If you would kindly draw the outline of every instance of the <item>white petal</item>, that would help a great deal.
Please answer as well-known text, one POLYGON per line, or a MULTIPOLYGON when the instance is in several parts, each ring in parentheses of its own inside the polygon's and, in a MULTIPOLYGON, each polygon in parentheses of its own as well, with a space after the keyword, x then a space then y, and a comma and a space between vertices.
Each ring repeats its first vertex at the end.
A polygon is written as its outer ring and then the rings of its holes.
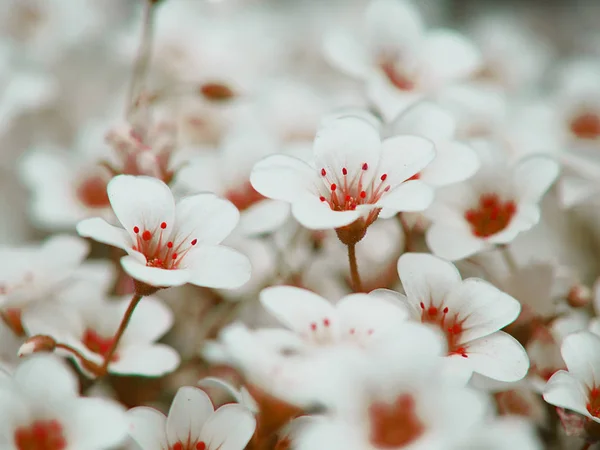
POLYGON ((260 294, 260 300, 265 309, 282 323, 298 333, 307 333, 311 331, 311 325, 314 324, 320 328, 324 319, 329 319, 332 327, 336 325, 337 316, 335 309, 331 303, 322 297, 308 290, 290 286, 275 286, 263 289, 260 294))
POLYGON ((291 202, 295 201, 298 197, 315 190, 318 181, 315 169, 300 159, 286 155, 273 155, 267 157, 256 163, 252 170, 250 177, 250 181, 254 189, 261 194, 269 198, 291 202))
POLYGON ((579 178, 565 175, 560 178, 558 185, 558 193, 561 204, 564 208, 569 208, 577 204, 582 203, 592 197, 597 192, 598 188, 595 183, 579 178))
POLYGON ((148 230, 152 232, 160 227, 161 222, 166 222, 168 226, 174 223, 175 206, 173 196, 168 186, 157 178, 143 176, 119 175, 113 178, 107 186, 107 190, 111 205, 115 214, 127 232, 135 239, 134 227, 138 226, 141 231, 148 230))
POLYGON ((162 450, 168 447, 166 436, 166 417, 161 413, 153 408, 145 407, 136 407, 129 410, 127 413, 129 424, 129 434, 143 450, 162 450))
POLYGON ((370 2, 366 12, 366 26, 368 43, 372 51, 377 52, 381 52, 399 50, 401 51, 410 48, 418 42, 421 37, 423 30, 423 25, 421 17, 418 10, 408 1, 388 0, 375 0, 370 2))
MULTIPOLYGON (((377 175, 378 179, 384 172, 387 176, 385 184, 390 186, 392 190, 398 185, 409 178, 423 170, 430 162, 434 160, 436 153, 433 142, 427 139, 418 136, 408 135, 402 135, 385 139, 382 144, 381 158, 379 169, 377 175)), ((374 181, 378 183, 379 179, 374 181)))
POLYGON ((41 247, 39 257, 45 259, 52 261, 52 267, 55 271, 58 267, 62 270, 72 270, 76 268, 81 264, 88 254, 90 250, 90 246, 88 242, 76 236, 64 235, 54 235, 47 239, 41 247))
POLYGON ((104 219, 98 218, 90 218, 82 221, 77 224, 76 229, 80 236, 94 239, 96 241, 109 245, 126 250, 128 250, 132 245, 130 237, 124 229, 108 224, 104 219))
POLYGON ((365 78, 369 72, 370 68, 370 62, 364 46, 346 30, 337 30, 329 33, 325 35, 323 46, 324 53, 329 63, 341 71, 351 76, 358 78, 365 78))
POLYGON ((328 121, 318 130, 314 143, 314 150, 315 164, 318 171, 325 169, 327 179, 331 181, 342 180, 342 168, 347 170, 346 179, 353 180, 362 177, 363 185, 367 185, 376 172, 380 157, 381 149, 381 143, 378 130, 372 124, 361 118, 352 116, 346 116, 328 121))
POLYGON ((321 200, 315 196, 306 195, 298 201, 292 204, 292 213, 296 219, 304 226, 309 229, 322 230, 331 229, 345 226, 350 224, 359 218, 361 214, 358 210, 350 211, 334 211, 329 207, 328 203, 320 201, 321 200))
POLYGON ((58 357, 53 355, 36 354, 29 357, 19 365, 14 374, 14 378, 18 385, 33 398, 46 398, 51 401, 73 398, 77 395, 79 387, 77 378, 66 363, 58 357))
POLYGON ((589 414, 586 407, 587 401, 587 396, 584 385, 574 376, 565 370, 560 370, 553 374, 544 389, 543 397, 545 401, 555 406, 563 408, 580 413, 585 415, 589 414))
POLYGON ((511 336, 506 333, 499 331, 488 336, 469 342, 467 346, 467 355, 474 371, 493 379, 505 382, 512 382, 520 380, 526 375, 529 368, 529 360, 526 352, 519 342, 511 336))
POLYGON ((434 192, 431 187, 419 180, 409 180, 401 184, 383 195, 381 199, 377 202, 377 206, 384 208, 391 211, 402 212, 417 212, 424 211, 432 203, 434 196, 434 192))
POLYGON ((420 56, 422 60, 422 69, 425 73, 425 77, 430 76, 435 80, 434 83, 440 85, 446 82, 457 80, 470 76, 480 67, 482 59, 479 52, 472 42, 457 32, 450 30, 440 29, 429 32, 426 36, 422 47, 420 50, 420 56))
POLYGON ((110 372, 115 374, 128 375, 135 375, 153 377, 159 377, 172 372, 180 365, 180 359, 179 354, 172 348, 164 344, 155 344, 153 345, 135 345, 125 346, 119 349, 118 353, 119 359, 110 363, 110 372))
POLYGON ((398 89, 391 83, 387 77, 380 73, 377 73, 370 76, 367 80, 367 95, 369 99, 377 108, 387 123, 391 122, 401 113, 424 97, 425 93, 423 90, 414 89, 408 91, 398 89))
POLYGON ((199 247, 185 257, 185 263, 189 272, 189 278, 188 282, 195 285, 216 288, 230 289, 237 288, 243 285, 250 279, 251 273, 251 268, 250 263, 247 257, 237 251, 225 246, 219 246, 199 245, 199 247))
POLYGON ((74 435, 73 440, 77 442, 76 448, 112 448, 123 442, 127 438, 128 425, 125 411, 123 407, 115 402, 100 398, 81 398, 69 404, 69 407, 62 411, 63 420, 71 425, 70 432, 74 435))
POLYGON ((239 220, 239 213, 236 207, 229 201, 210 193, 204 193, 184 198, 177 203, 175 210, 175 234, 170 236, 173 242, 190 241, 196 237, 200 243, 212 245, 220 244, 235 228, 239 220))
POLYGON ((169 444, 172 445, 179 441, 187 442, 189 436, 192 442, 200 438, 202 430, 207 421, 214 413, 214 408, 210 399, 206 393, 199 388, 185 386, 178 389, 170 408, 167 420, 167 436, 169 444))
POLYGON ((201 439, 207 444, 207 448, 213 448, 221 450, 243 450, 246 446, 254 433, 256 425, 256 420, 250 411, 241 405, 230 404, 223 406, 210 416, 202 429, 201 439))
POLYGON ((290 216, 290 207, 288 203, 281 201, 266 199, 253 205, 242 213, 239 228, 240 232, 247 236, 263 234, 272 232, 281 227, 290 216))
POLYGON ((457 312, 464 321, 462 325, 464 330, 459 343, 468 342, 491 334, 511 323, 519 316, 521 309, 520 303, 515 299, 484 280, 473 278, 469 278, 453 289, 446 298, 445 304, 451 312, 457 312))
POLYGON ((411 135, 422 136, 432 141, 437 145, 441 142, 451 140, 454 136, 456 129, 456 121, 450 113, 435 103, 425 100, 415 104, 406 110, 395 119, 390 125, 392 135, 411 135))
MULTIPOLYGON (((123 335, 121 342, 126 345, 130 342, 142 344, 154 342, 160 338, 172 327, 174 319, 172 311, 158 298, 148 296, 143 298, 136 308, 123 335)), ((123 301, 122 305, 124 313, 130 301, 128 296, 123 301)))
POLYGON ((137 258, 131 255, 121 258, 121 264, 125 272, 133 278, 137 280, 145 283, 151 286, 162 287, 179 286, 188 283, 191 275, 188 269, 181 269, 169 270, 147 266, 137 258))
POLYGON ((478 238, 467 230, 442 224, 433 223, 427 231, 426 236, 426 241, 428 246, 435 255, 451 261, 459 260, 477 253, 486 248, 486 242, 478 238))
POLYGON ((406 253, 399 258, 397 266, 398 271, 404 290, 407 295, 407 300, 410 304, 413 310, 419 312, 421 311, 420 304, 422 302, 428 307, 431 305, 439 306, 451 290, 461 283, 461 275, 453 264, 429 254, 411 253, 406 253))
POLYGON ((590 332, 585 331, 571 334, 564 339, 561 348, 561 354, 570 373, 591 388, 595 385, 600 385, 600 337, 590 332))
POLYGON ((475 174, 481 165, 475 151, 465 144, 453 141, 436 144, 436 157, 421 173, 421 180, 433 186, 442 186, 466 180, 475 174))
POLYGON ((559 163, 547 157, 541 156, 531 156, 521 161, 515 169, 514 178, 516 192, 520 202, 526 202, 537 203, 554 182, 558 176, 560 169, 559 163))

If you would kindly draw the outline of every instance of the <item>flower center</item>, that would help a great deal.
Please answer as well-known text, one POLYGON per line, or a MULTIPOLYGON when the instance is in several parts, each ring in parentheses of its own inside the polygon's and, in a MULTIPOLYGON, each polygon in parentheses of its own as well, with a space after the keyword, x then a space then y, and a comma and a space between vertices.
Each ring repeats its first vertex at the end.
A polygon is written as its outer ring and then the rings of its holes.
POLYGON ((67 442, 64 436, 61 424, 56 420, 51 420, 47 421, 35 421, 30 427, 21 427, 17 428, 14 434, 14 444, 18 450, 63 450, 67 448, 67 442))
MULTIPOLYGON (((85 346, 91 351, 100 355, 104 357, 108 354, 114 342, 113 336, 106 338, 100 335, 95 331, 91 329, 86 329, 83 336, 82 341, 85 346)), ((118 356, 115 352, 111 359, 113 362, 118 360, 118 356)))
POLYGON ((401 73, 396 67, 393 61, 385 61, 380 63, 380 67, 383 72, 391 83, 397 88, 403 91, 409 91, 415 89, 415 84, 413 80, 404 73, 401 73))
POLYGON ((507 227, 516 212, 517 207, 514 201, 502 201, 496 193, 490 193, 481 195, 477 206, 466 211, 464 215, 465 219, 471 226, 472 233, 478 237, 488 237, 499 232, 507 227))
POLYGON ((190 239, 190 235, 178 240, 169 240, 166 230, 167 226, 167 222, 162 222, 158 228, 152 231, 148 230, 141 230, 139 226, 134 226, 133 230, 136 236, 136 243, 132 248, 137 251, 141 252, 147 258, 146 266, 169 270, 178 269, 183 259, 193 246, 198 242, 196 238, 190 239))
POLYGON ((570 124, 570 130, 575 136, 581 139, 596 139, 600 137, 600 116, 594 113, 586 112, 575 117, 570 124))
POLYGON ((588 390, 588 403, 586 404, 586 408, 590 414, 596 417, 600 417, 600 388, 596 386, 592 387, 594 388, 588 390))
POLYGON ((192 442, 188 440, 187 442, 178 441, 169 448, 169 450, 206 450, 207 446, 205 442, 201 441, 196 442, 196 441, 192 442))
POLYGON ((421 301, 420 306, 422 311, 421 318, 422 323, 432 324, 439 327, 446 337, 449 355, 456 354, 460 355, 465 358, 468 358, 465 347, 460 345, 461 336, 462 336, 464 320, 459 319, 459 313, 450 313, 448 307, 437 307, 432 305, 428 307, 421 301))
POLYGON ((424 432, 425 428, 416 414, 414 398, 408 394, 403 394, 398 397, 393 404, 379 403, 373 403, 369 408, 369 414, 371 429, 370 440, 375 447, 385 449, 402 447, 407 445, 419 438, 424 432))
POLYGON ((93 208, 104 208, 110 206, 107 190, 107 181, 102 175, 95 174, 86 178, 80 182, 76 189, 76 196, 86 207, 93 208))
POLYGON ((234 204, 239 211, 243 211, 247 209, 251 206, 260 201, 264 199, 265 197, 258 193, 252 186, 249 181, 247 182, 237 189, 229 191, 225 194, 225 198, 226 198, 234 204))

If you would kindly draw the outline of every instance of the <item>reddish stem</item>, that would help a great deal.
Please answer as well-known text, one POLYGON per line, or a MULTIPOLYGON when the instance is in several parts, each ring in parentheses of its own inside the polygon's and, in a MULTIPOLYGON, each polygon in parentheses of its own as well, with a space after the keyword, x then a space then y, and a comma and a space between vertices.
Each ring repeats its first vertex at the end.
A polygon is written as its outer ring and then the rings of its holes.
POLYGON ((348 244, 348 256, 350 268, 352 283, 354 292, 363 292, 362 284, 358 270, 356 254, 355 249, 356 244, 348 244))

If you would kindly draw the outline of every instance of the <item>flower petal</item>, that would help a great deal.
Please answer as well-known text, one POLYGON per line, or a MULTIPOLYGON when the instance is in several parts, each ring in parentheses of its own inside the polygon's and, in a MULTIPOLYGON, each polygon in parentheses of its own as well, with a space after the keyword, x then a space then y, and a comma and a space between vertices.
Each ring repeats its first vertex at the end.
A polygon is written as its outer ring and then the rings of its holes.
POLYGON ((300 196, 309 192, 316 191, 316 187, 318 180, 315 169, 300 159, 286 155, 273 155, 267 157, 256 163, 252 170, 250 177, 250 182, 255 190, 266 197, 289 202, 293 202, 300 196))
POLYGON ((411 135, 421 136, 432 141, 437 145, 441 142, 449 141, 453 138, 457 127, 456 120, 450 113, 440 106, 428 100, 424 100, 413 105, 402 113, 389 125, 392 135, 411 135))
POLYGON ((436 153, 433 142, 427 139, 418 136, 410 135, 403 135, 385 139, 382 144, 381 159, 377 177, 379 178, 384 172, 387 176, 385 182, 392 190, 401 183, 423 170, 430 162, 434 160, 436 153))
POLYGON ((229 404, 221 407, 210 416, 202 428, 201 439, 207 444, 207 448, 213 448, 221 450, 239 450, 245 448, 254 433, 256 425, 256 420, 250 411, 241 405, 229 404))
POLYGON ((323 46, 324 54, 330 64, 339 70, 353 77, 361 79, 365 78, 370 70, 370 61, 364 45, 353 36, 351 35, 349 30, 337 30, 326 34, 324 39, 323 46))
POLYGON ((281 227, 290 216, 290 206, 287 202, 265 199, 253 205, 242 213, 241 217, 239 231, 247 236, 259 235, 272 232, 281 227))
POLYGON ((115 374, 144 376, 153 377, 159 377, 172 372, 180 365, 180 356, 174 349, 164 344, 142 345, 135 345, 121 346, 118 352, 119 357, 117 361, 111 362, 110 367, 110 372, 115 374))
POLYGON ((151 286, 160 287, 165 287, 178 286, 188 283, 191 275, 187 269, 179 269, 169 270, 153 267, 149 267, 145 265, 145 261, 142 262, 132 254, 121 258, 121 264, 125 272, 133 278, 151 286))
POLYGON ((128 234, 124 229, 111 225, 101 218, 90 218, 82 221, 77 224, 76 229, 80 236, 90 238, 98 242, 126 250, 130 249, 132 245, 130 236, 128 234))
MULTIPOLYGON (((132 316, 122 337, 121 341, 124 345, 130 342, 141 343, 151 343, 162 337, 173 325, 174 317, 172 311, 159 298, 147 296, 137 305, 135 312, 132 316)), ((123 314, 130 302, 128 295, 122 300, 123 314)))
POLYGON ((560 167, 558 163, 550 158, 542 156, 532 156, 524 159, 516 166, 514 173, 514 179, 516 192, 518 197, 521 202, 537 203, 558 177, 560 167))
POLYGON ((350 211, 335 211, 330 208, 328 203, 320 201, 316 196, 307 195, 292 204, 292 213, 298 222, 307 228, 317 230, 323 230, 336 228, 345 226, 350 224, 356 220, 362 215, 358 210, 350 211))
POLYGON ((366 19, 367 41, 371 50, 375 54, 389 52, 396 53, 395 50, 402 51, 415 45, 421 38, 423 31, 423 25, 420 13, 410 2, 391 0, 375 0, 370 2, 366 12, 366 19))
POLYGON ((468 230, 439 223, 433 223, 426 232, 426 241, 428 246, 435 255, 451 261, 459 260, 480 252, 486 247, 486 243, 472 234, 468 230))
POLYGON ((53 355, 38 354, 29 357, 19 365, 14 374, 14 379, 19 386, 33 398, 61 401, 70 398, 76 398, 79 388, 77 378, 66 363, 58 357, 53 355), (47 388, 52 385, 52 389, 47 388))
POLYGON ((214 408, 210 399, 206 393, 200 389, 193 387, 185 386, 179 388, 171 405, 167 419, 166 428, 168 442, 171 446, 179 441, 183 442, 187 442, 189 438, 192 442, 196 440, 200 439, 203 428, 209 419, 214 413, 214 408))
POLYGON ((136 407, 127 411, 129 426, 129 434, 143 450, 162 450, 168 447, 166 436, 166 417, 158 411, 149 407, 136 407))
POLYGON ((419 180, 409 180, 401 184, 383 195, 377 203, 378 206, 390 211, 403 212, 417 212, 424 211, 432 203, 434 196, 434 192, 432 188, 419 180))
POLYGON ((600 385, 600 337, 590 332, 585 331, 568 335, 564 340, 561 347, 561 354, 570 374, 571 374, 591 388, 600 385))
POLYGON ((473 149, 466 145, 455 141, 449 141, 436 144, 436 157, 428 166, 423 169, 420 179, 429 184, 437 187, 459 182, 468 179, 476 173, 480 166, 479 160, 477 155, 473 149))
POLYGON ((580 413, 580 414, 589 415, 586 406, 588 400, 585 391, 584 385, 574 376, 565 370, 560 370, 553 374, 544 389, 543 397, 545 401, 552 405, 580 413))
POLYGON ((187 255, 185 259, 186 269, 189 273, 189 283, 199 286, 228 289, 237 288, 243 285, 250 279, 251 273, 251 266, 247 257, 235 250, 224 246, 220 246, 200 245, 194 252, 187 255))

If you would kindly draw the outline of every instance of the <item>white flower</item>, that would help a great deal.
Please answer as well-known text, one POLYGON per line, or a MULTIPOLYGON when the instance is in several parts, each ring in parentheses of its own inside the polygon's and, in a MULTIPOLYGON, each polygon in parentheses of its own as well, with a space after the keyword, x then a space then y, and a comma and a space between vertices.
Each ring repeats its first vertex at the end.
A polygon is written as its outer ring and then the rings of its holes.
POLYGON ((465 441, 454 447, 457 450, 512 450, 516 449, 521 450, 542 450, 543 447, 532 424, 515 415, 511 416, 506 416, 489 421, 483 424, 465 441))
POLYGON ((351 294, 342 298, 334 305, 322 297, 308 290, 289 286, 275 286, 264 289, 259 296, 264 308, 295 333, 300 346, 314 347, 332 345, 331 346, 348 344, 363 347, 386 338, 392 331, 401 326, 407 316, 406 311, 402 308, 375 293, 367 294, 351 294))
POLYGON ((331 63, 350 75, 367 81, 367 90, 371 98, 389 121, 411 104, 423 97, 433 95, 450 83, 465 79, 474 74, 481 64, 481 56, 473 44, 457 32, 447 29, 425 30, 418 11, 408 1, 396 0, 372 0, 365 14, 366 35, 362 43, 347 33, 339 32, 333 33, 326 38, 325 51, 331 63))
POLYGON ((0 379, 0 445, 6 450, 37 449, 44 448, 66 450, 95 450, 112 449, 126 438, 127 430, 125 411, 118 404, 101 398, 78 398, 79 387, 76 377, 60 359, 49 355, 35 355, 25 360, 17 369, 12 379, 0 379))
POLYGON ((128 411, 131 437, 136 441, 142 450, 243 450, 254 433, 256 422, 251 412, 241 405, 233 404, 224 405, 215 411, 211 401, 206 393, 198 388, 190 387, 182 387, 178 391, 172 403, 167 417, 155 409, 147 407, 137 407, 128 411))
MULTIPOLYGON (((53 337, 56 341, 70 346, 78 351, 89 361, 101 366, 114 341, 114 337, 130 301, 130 296, 108 300, 98 295, 81 293, 75 298, 67 299, 60 305, 41 305, 26 312, 23 316, 23 325, 29 335, 45 335, 53 337)), ((108 369, 110 373, 126 375, 161 376, 174 370, 179 366, 180 358, 176 351, 167 345, 154 343, 170 329, 173 323, 173 316, 170 310, 154 297, 145 297, 136 308, 109 364, 108 369)), ((77 358, 73 358, 84 373, 89 373, 84 364, 77 358)), ((72 352, 56 349, 57 353, 72 357, 72 352)))
POLYGON ((519 380, 525 376, 529 367, 529 361, 525 350, 512 336, 499 330, 514 321, 520 313, 520 305, 518 301, 483 280, 472 278, 463 281, 458 271, 452 264, 429 254, 407 253, 400 257, 398 264, 398 272, 407 296, 400 298, 408 307, 413 319, 438 328, 445 337, 448 345, 447 366, 459 376, 467 379, 475 372, 496 380, 508 382, 519 380))
POLYGON ((0 346, 0 374, 3 370, 10 373, 17 366, 19 359, 17 355, 20 347, 23 342, 15 334, 12 329, 7 326, 1 319, 0 322, 0 342, 2 343, 0 346))
POLYGON ((428 206, 432 198, 432 190, 418 180, 405 181, 423 169, 435 156, 434 145, 428 140, 415 136, 398 136, 381 141, 378 130, 368 122, 360 118, 349 116, 326 121, 317 134, 314 144, 314 167, 292 156, 274 155, 266 158, 255 165, 250 178, 253 188, 267 197, 286 201, 292 204, 292 213, 301 224, 312 229, 338 229, 356 222, 356 242, 363 237, 367 227, 376 219, 383 208, 388 214, 400 211, 421 211, 428 206))
POLYGON ((572 334, 565 338, 561 347, 561 353, 568 371, 560 370, 552 376, 545 387, 543 396, 545 401, 555 406, 573 411, 600 423, 600 386, 596 380, 600 380, 600 338, 592 333, 585 331, 572 334))
POLYGON ((466 182, 451 186, 438 193, 434 202, 424 214, 433 222, 426 235, 427 242, 433 253, 448 260, 458 260, 498 245, 510 243, 520 232, 528 230, 538 223, 540 216, 539 201, 558 176, 560 166, 553 160, 544 156, 532 156, 522 159, 513 167, 507 166, 498 153, 491 151, 486 155, 481 148, 482 166, 475 176, 466 182))
POLYGON ((129 254, 120 260, 124 270, 135 279, 150 286, 161 287, 176 286, 188 283, 215 288, 233 288, 243 284, 250 278, 250 266, 246 257, 231 249, 218 245, 235 228, 240 214, 231 203, 212 194, 199 194, 182 199, 176 205, 169 187, 161 181, 152 177, 120 175, 112 179, 108 186, 108 195, 114 212, 125 229, 116 227, 99 218, 87 219, 79 223, 77 227, 79 234, 122 249, 129 254))

